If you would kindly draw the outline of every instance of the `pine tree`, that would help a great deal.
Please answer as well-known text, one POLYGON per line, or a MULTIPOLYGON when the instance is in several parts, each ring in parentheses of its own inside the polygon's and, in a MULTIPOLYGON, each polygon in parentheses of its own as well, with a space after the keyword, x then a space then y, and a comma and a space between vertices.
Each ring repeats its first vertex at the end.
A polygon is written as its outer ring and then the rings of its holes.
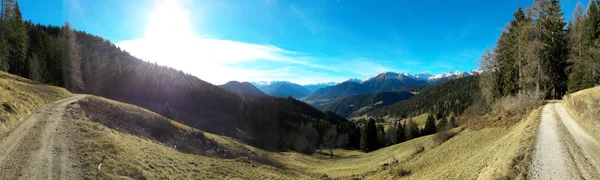
POLYGON ((536 4, 538 11, 537 19, 536 19, 539 30, 539 40, 543 46, 540 49, 540 55, 542 68, 547 76, 543 83, 544 93, 547 98, 560 98, 566 91, 566 87, 567 77, 565 71, 567 55, 568 50, 567 45, 566 32, 563 30, 566 24, 563 17, 563 14, 560 10, 561 6, 558 0, 536 0, 536 4))
POLYGON ((377 125, 377 149, 381 147, 385 147, 387 143, 386 140, 386 136, 384 128, 382 125, 377 125))
MULTIPOLYGON (((570 92, 574 92, 584 88, 589 88, 593 84, 584 83, 585 75, 586 68, 584 64, 585 60, 584 50, 585 48, 584 44, 590 44, 588 43, 584 43, 585 31, 585 20, 587 19, 584 15, 584 10, 582 5, 578 2, 575 9, 573 13, 573 17, 569 23, 569 45, 570 49, 569 58, 568 60, 571 65, 569 68, 570 74, 569 72, 568 91, 570 92)), ((597 9, 594 7, 595 1, 590 2, 590 7, 593 9, 597 9)))
POLYGON ((542 70, 541 63, 541 59, 539 55, 539 50, 543 46, 539 40, 537 35, 538 31, 537 27, 533 20, 534 12, 532 8, 527 14, 525 20, 521 22, 521 24, 517 30, 517 42, 518 50, 517 52, 521 65, 519 70, 520 72, 519 84, 520 90, 519 94, 530 93, 534 94, 538 97, 540 97, 541 91, 541 81, 545 78, 545 74, 542 70))
POLYGON ((374 120, 373 119, 369 119, 361 135, 361 149, 365 152, 369 152, 378 149, 378 139, 377 134, 378 136, 377 128, 374 120))
POLYGON ((412 139, 415 138, 419 137, 419 129, 417 125, 413 120, 412 117, 408 119, 405 125, 405 136, 407 141, 412 139))
POLYGON ((361 128, 360 145, 360 149, 364 152, 369 152, 368 135, 366 126, 365 126, 361 128))
POLYGON ((430 114, 427 118, 425 125, 422 131, 421 135, 427 135, 434 134, 438 131, 436 129, 435 118, 431 115, 430 114))
POLYGON ((397 139, 397 143, 401 143, 405 141, 406 141, 406 137, 404 124, 403 126, 399 121, 396 134, 397 138, 395 139, 397 139))
POLYGON ((0 71, 9 71, 9 60, 8 58, 9 52, 7 48, 8 44, 4 35, 4 32, 2 27, 4 26, 3 20, 0 17, 0 71))
POLYGON ((9 14, 8 23, 9 33, 9 43, 13 46, 9 50, 10 54, 9 59, 10 59, 9 63, 12 62, 11 69, 12 73, 20 76, 27 77, 26 70, 27 49, 28 39, 27 30, 22 19, 22 15, 19 7, 18 2, 15 2, 12 9, 11 14, 9 14))

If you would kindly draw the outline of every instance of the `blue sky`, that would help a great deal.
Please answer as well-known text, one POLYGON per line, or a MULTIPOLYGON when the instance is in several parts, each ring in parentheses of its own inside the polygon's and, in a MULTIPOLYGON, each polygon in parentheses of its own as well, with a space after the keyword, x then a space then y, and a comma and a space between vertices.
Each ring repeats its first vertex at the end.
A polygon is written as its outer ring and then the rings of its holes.
MULTIPOLYGON (((451 71, 464 71, 477 69, 477 60, 485 49, 494 45, 503 28, 511 19, 518 6, 530 6, 533 0, 498 0, 494 1, 466 0, 445 1, 433 0, 410 1, 406 0, 373 1, 345 0, 132 0, 53 0, 20 0, 23 17, 38 23, 60 25, 67 20, 74 28, 104 37, 136 56, 145 60, 177 68, 215 84, 222 84, 230 80, 253 81, 285 80, 303 84, 334 81, 339 82, 351 78, 368 78, 385 71, 416 73, 427 72, 434 74, 451 71)), ((561 1, 566 18, 570 17, 577 0, 561 1)))

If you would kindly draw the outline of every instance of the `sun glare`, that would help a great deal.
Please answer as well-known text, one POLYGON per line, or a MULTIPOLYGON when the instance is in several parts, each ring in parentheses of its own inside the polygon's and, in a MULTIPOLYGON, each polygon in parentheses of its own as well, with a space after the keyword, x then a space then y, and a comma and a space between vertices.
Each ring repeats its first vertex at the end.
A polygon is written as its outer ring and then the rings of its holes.
POLYGON ((209 26, 197 21, 202 12, 196 9, 192 12, 188 8, 189 2, 177 0, 156 0, 154 4, 154 8, 148 15, 143 37, 139 39, 120 41, 117 45, 135 56, 144 60, 172 67, 194 75, 202 79, 217 84, 224 83, 233 78, 242 78, 246 81, 264 80, 264 77, 270 77, 277 74, 275 69, 263 70, 255 70, 248 67, 242 68, 231 66, 241 62, 262 60, 267 61, 281 61, 291 63, 299 63, 287 56, 295 53, 274 46, 248 43, 200 36, 199 31, 193 27, 200 25, 209 26), (192 22, 192 14, 195 15, 192 22))
POLYGON ((156 2, 156 7, 149 15, 148 20, 146 25, 144 37, 154 40, 176 42, 181 42, 181 40, 188 40, 191 38, 197 38, 192 28, 190 20, 191 18, 191 12, 185 9, 181 8, 181 2, 174 0, 161 0, 156 2))

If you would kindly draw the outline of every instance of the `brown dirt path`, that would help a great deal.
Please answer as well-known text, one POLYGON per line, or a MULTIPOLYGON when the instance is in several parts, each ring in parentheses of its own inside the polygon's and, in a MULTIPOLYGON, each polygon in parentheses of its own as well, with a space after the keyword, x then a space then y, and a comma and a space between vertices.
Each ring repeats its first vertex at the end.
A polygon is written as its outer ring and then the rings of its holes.
POLYGON ((66 118, 64 118, 66 106, 86 96, 83 95, 76 95, 71 97, 46 104, 39 108, 22 122, 19 126, 0 139, 0 173, 0 179, 80 179, 80 175, 74 155, 70 153, 71 147, 67 130, 63 124, 66 118))

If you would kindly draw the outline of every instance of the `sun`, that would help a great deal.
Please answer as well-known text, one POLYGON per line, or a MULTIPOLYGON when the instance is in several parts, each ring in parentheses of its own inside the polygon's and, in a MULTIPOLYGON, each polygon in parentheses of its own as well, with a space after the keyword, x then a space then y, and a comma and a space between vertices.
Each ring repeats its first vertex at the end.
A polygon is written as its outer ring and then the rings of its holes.
POLYGON ((189 40, 192 38, 197 38, 192 27, 191 16, 191 12, 188 10, 182 7, 185 2, 174 0, 159 0, 155 2, 156 5, 154 10, 149 14, 144 34, 144 37, 151 40, 168 41, 175 41, 180 42, 183 40, 189 40))

